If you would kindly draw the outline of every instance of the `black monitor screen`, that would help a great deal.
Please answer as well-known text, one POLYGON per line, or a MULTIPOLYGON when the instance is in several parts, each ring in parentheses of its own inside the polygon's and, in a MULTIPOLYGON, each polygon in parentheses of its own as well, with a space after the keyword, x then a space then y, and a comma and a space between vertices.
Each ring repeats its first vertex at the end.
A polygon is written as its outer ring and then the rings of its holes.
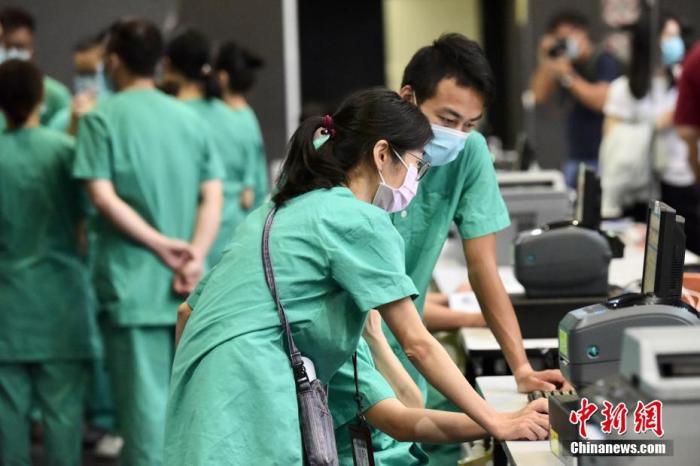
POLYGON ((601 214, 601 190, 600 179, 596 174, 594 169, 582 163, 579 166, 577 185, 577 197, 575 219, 579 225, 589 228, 596 229, 600 228, 601 214))
POLYGON ((684 218, 677 215, 674 209, 659 201, 651 201, 648 219, 642 286, 642 293, 665 299, 680 299, 682 287, 682 273, 685 249, 684 218))

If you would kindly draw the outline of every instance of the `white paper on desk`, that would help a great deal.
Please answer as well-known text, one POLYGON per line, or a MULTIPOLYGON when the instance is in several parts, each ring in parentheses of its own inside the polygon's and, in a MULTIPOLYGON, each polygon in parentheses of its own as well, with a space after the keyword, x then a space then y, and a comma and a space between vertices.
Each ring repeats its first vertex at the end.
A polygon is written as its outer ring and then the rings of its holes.
POLYGON ((466 292, 460 292, 449 294, 449 307, 454 310, 469 313, 480 313, 481 311, 478 301, 474 292, 470 291, 466 292))
POLYGON ((505 289, 508 294, 521 294, 525 292, 524 288, 515 277, 513 267, 511 266, 501 266, 498 268, 499 274, 505 289))

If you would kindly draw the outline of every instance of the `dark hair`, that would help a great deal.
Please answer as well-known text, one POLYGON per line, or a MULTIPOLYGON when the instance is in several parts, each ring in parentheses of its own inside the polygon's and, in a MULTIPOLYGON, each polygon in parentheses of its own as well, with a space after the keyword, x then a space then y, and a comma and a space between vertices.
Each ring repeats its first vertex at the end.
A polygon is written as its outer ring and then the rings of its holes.
POLYGON ((560 26, 566 24, 585 30, 589 30, 589 20, 579 11, 571 9, 572 10, 561 10, 550 18, 547 24, 547 32, 552 33, 560 26))
POLYGON ((26 10, 20 7, 8 7, 0 10, 0 26, 2 26, 3 31, 6 32, 21 28, 28 28, 31 32, 35 32, 36 25, 34 17, 26 10))
POLYGON ((489 105, 493 98, 495 85, 492 70, 480 46, 475 42, 458 33, 448 33, 441 36, 430 45, 420 49, 415 53, 406 67, 403 75, 402 86, 410 85, 414 92, 418 104, 434 96, 439 82, 447 78, 455 78, 459 86, 473 88, 482 96, 485 105, 489 105))
POLYGON ((171 66, 189 80, 195 81, 203 86, 204 94, 207 99, 218 97, 221 95, 220 86, 210 64, 210 53, 211 47, 208 38, 202 33, 193 29, 188 29, 173 39, 166 45, 165 52, 165 56, 169 58, 171 66))
POLYGON ((642 99, 649 91, 650 87, 652 67, 651 46, 652 42, 650 29, 652 24, 650 14, 646 11, 642 11, 637 21, 629 27, 631 32, 630 57, 630 61, 628 71, 628 78, 629 88, 631 93, 635 99, 642 99))
POLYGON ((73 49, 74 52, 83 52, 87 51, 104 44, 108 36, 108 30, 103 30, 95 34, 84 37, 77 41, 74 46, 73 49))
POLYGON ((108 53, 115 53, 124 64, 129 71, 138 76, 152 77, 154 73, 156 66, 162 55, 163 49, 163 39, 159 30, 151 21, 140 19, 129 19, 117 22, 110 30, 106 49, 108 53))
POLYGON ((245 93, 251 89, 255 82, 257 70, 264 66, 264 61, 260 58, 251 52, 238 46, 235 42, 230 41, 223 44, 219 49, 215 63, 215 69, 218 71, 225 71, 229 77, 229 90, 235 93, 245 93))
POLYGON ((32 113, 40 103, 43 97, 43 74, 36 65, 29 61, 10 59, 0 65, 0 108, 5 115, 9 128, 18 128, 23 126, 32 113))
POLYGON ((356 92, 349 96, 332 116, 335 134, 318 149, 313 146, 314 135, 324 122, 322 117, 311 117, 304 121, 291 138, 278 184, 279 191, 272 197, 277 206, 294 197, 319 188, 331 188, 346 183, 351 170, 363 163, 371 163, 373 146, 380 140, 385 138, 398 153, 421 147, 433 136, 428 120, 416 106, 403 100, 394 92, 384 89, 377 88, 356 92))
MULTIPOLYGON (((638 100, 643 98, 648 94, 651 87, 652 63, 653 63, 652 56, 653 47, 658 47, 658 40, 667 21, 676 21, 683 32, 683 27, 681 21, 675 16, 669 13, 663 13, 659 21, 656 32, 657 39, 652 41, 651 34, 652 18, 650 13, 648 7, 643 7, 638 20, 627 28, 631 33, 631 51, 629 67, 627 72, 629 88, 632 95, 638 100)), ((675 85, 675 79, 670 70, 666 70, 670 86, 675 85)))

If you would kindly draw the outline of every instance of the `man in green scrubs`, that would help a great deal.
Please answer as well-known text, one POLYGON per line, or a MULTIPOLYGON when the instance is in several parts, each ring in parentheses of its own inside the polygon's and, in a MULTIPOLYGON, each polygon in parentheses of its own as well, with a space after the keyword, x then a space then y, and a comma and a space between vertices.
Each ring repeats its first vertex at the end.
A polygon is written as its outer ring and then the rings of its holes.
MULTIPOLYGON (((484 137, 474 130, 492 96, 494 85, 491 69, 479 45, 460 34, 444 34, 431 45, 418 50, 405 69, 400 94, 404 99, 417 104, 432 124, 435 138, 425 149, 430 157, 433 168, 422 181, 416 197, 406 210, 392 214, 392 221, 406 242, 406 268, 421 294, 417 307, 422 313, 427 290, 436 263, 453 221, 461 237, 471 285, 476 294, 486 321, 501 346, 506 360, 516 379, 519 391, 552 390, 564 380, 559 370, 534 371, 527 359, 517 318, 498 273, 496 257, 496 233, 509 225, 508 212, 499 190, 492 159, 484 137)), ((399 357, 427 399, 427 384, 410 362, 390 333, 385 331, 399 357)), ((456 312, 445 309, 439 319, 443 322, 453 321, 458 329, 460 320, 456 312)), ((427 406, 434 406, 434 402, 428 399, 427 406)))
POLYGON ((118 23, 111 31, 107 46, 106 69, 118 92, 103 101, 79 123, 74 177, 86 180, 89 196, 101 216, 96 223, 94 282, 102 314, 101 319, 117 414, 117 431, 126 441, 120 458, 123 465, 162 465, 165 408, 173 350, 173 329, 178 304, 200 278, 207 253, 217 233, 222 201, 220 163, 206 136, 207 132, 198 116, 184 104, 155 89, 153 75, 163 48, 162 37, 156 26, 144 20, 133 19, 118 23))
MULTIPOLYGON (((0 11, 0 26, 2 27, 0 51, 0 62, 9 58, 15 58, 29 60, 33 57, 34 46, 35 20, 29 12, 19 7, 7 7, 0 11)), ((41 124, 46 125, 60 110, 71 107, 71 96, 69 91, 63 84, 45 74, 43 79, 44 97, 40 117, 41 124)), ((0 127, 4 127, 4 120, 0 123, 0 127)))
POLYGON ((39 126, 39 109, 42 91, 41 72, 30 62, 10 60, 0 66, 0 105, 9 122, 8 129, 0 133, 0 290, 0 465, 30 465, 30 413, 33 406, 40 409, 40 421, 44 428, 44 447, 48 464, 71 466, 80 463, 83 406, 91 362, 98 354, 97 328, 87 268, 81 255, 78 236, 79 225, 84 219, 84 201, 80 184, 73 180, 70 172, 75 152, 73 139, 64 134, 39 126), (29 116, 25 110, 34 108, 29 116))

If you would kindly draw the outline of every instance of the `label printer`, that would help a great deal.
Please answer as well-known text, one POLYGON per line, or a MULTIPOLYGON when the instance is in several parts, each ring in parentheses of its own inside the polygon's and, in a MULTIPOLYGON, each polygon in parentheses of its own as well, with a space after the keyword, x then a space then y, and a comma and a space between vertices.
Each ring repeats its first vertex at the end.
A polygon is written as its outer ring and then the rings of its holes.
POLYGON ((579 169, 577 188, 578 192, 575 219, 550 223, 518 235, 514 243, 514 268, 515 276, 525 289, 528 298, 594 297, 598 300, 608 297, 608 272, 610 259, 623 257, 624 245, 619 238, 600 229, 601 217, 601 189, 600 180, 592 169, 582 164, 579 169))
POLYGON ((685 249, 684 219, 676 214, 675 210, 658 201, 651 201, 648 220, 641 293, 622 295, 599 304, 592 305, 569 312, 559 324, 559 364, 563 375, 578 391, 579 395, 557 395, 549 397, 549 406, 553 451, 561 457, 572 456, 565 448, 567 441, 576 440, 577 434, 568 417, 572 409, 579 409, 580 397, 591 387, 618 374, 623 346, 623 336, 626 329, 640 327, 691 327, 700 331, 700 318, 696 310, 681 300, 682 278, 685 249))

